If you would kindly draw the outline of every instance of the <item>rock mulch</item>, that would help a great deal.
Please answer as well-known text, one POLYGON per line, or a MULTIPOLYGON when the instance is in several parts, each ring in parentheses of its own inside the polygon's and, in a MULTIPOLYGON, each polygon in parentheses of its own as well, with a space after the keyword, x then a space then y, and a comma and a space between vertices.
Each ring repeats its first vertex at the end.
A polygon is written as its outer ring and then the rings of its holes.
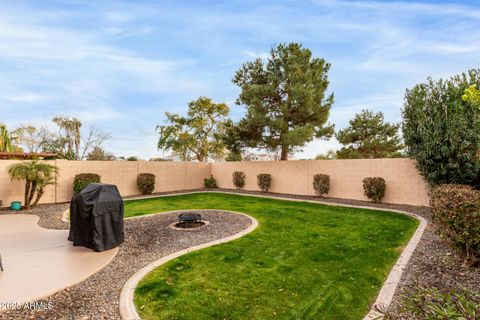
MULTIPOLYGON (((124 282, 136 271, 149 262, 155 260, 159 257, 189 246, 188 241, 178 245, 170 241, 177 241, 176 237, 169 239, 158 238, 150 234, 167 225, 163 219, 173 219, 176 215, 167 214, 126 221, 127 244, 123 245, 114 261, 103 270, 82 283, 54 295, 50 300, 55 303, 54 311, 38 312, 34 314, 24 313, 12 313, 0 314, 0 319, 11 319, 7 316, 29 316, 36 319, 118 319, 118 295, 124 282), (120 266, 121 272, 117 275, 118 269, 116 265, 120 266), (162 246, 156 245, 162 239, 162 246), (156 221, 151 225, 150 220, 156 221), (102 293, 96 292, 101 288, 102 293)), ((429 223, 417 248, 405 270, 389 311, 398 319, 411 319, 408 314, 402 312, 402 300, 404 296, 409 294, 408 288, 416 285, 426 287, 432 287, 444 290, 457 288, 477 291, 480 286, 480 272, 479 268, 467 269, 462 267, 462 258, 445 243, 436 233, 431 221, 430 208, 405 205, 387 204, 375 204, 365 201, 330 198, 320 198, 313 196, 306 196, 270 193, 266 194, 254 191, 224 190, 231 192, 308 200, 402 210, 417 214, 427 219, 429 223)), ((66 223, 60 221, 61 213, 68 208, 68 204, 39 206, 31 212, 40 216, 40 225, 58 229, 69 227, 66 223)), ((236 230, 233 234, 247 227, 240 221, 237 226, 229 226, 236 230)), ((198 189, 188 191, 207 191, 212 189, 198 189)), ((155 195, 162 195, 173 194, 167 192, 155 195)), ((203 235, 197 239, 194 241, 202 241, 203 235)), ((172 235, 169 230, 164 236, 172 235)), ((231 218, 239 216, 226 214, 231 218)), ((195 245, 202 242, 196 242, 189 245, 195 245)), ((226 234, 218 238, 230 235, 226 234)))
MULTIPOLYGON (((119 296, 124 283, 137 271, 149 263, 167 255, 183 249, 233 235, 247 228, 252 223, 248 217, 230 212, 207 210, 200 213, 210 224, 191 230, 173 230, 168 226, 176 221, 179 212, 166 213, 125 220, 125 243, 121 245, 118 253, 114 260, 102 270, 80 283, 57 293, 44 300, 36 301, 45 305, 50 302, 53 307, 52 309, 32 310, 25 309, 0 312, 0 319, 4 320, 9 319, 83 319, 120 319, 119 308, 119 296)), ((50 206, 41 206, 31 212, 42 216, 42 224, 48 228, 50 222, 55 229, 59 225, 55 218, 45 217, 42 213, 50 211, 51 217, 59 217, 66 208, 66 205, 59 205, 56 210, 50 206)))

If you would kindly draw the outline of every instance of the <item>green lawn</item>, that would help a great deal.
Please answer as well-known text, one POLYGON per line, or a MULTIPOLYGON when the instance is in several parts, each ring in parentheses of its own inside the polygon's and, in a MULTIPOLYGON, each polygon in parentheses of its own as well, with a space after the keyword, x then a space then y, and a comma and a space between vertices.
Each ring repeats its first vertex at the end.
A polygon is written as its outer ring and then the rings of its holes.
POLYGON ((135 292, 135 303, 142 319, 360 319, 365 315, 394 263, 418 225, 416 220, 400 214, 370 210, 328 206, 303 202, 295 202, 224 194, 203 193, 129 201, 125 203, 126 216, 134 216, 163 211, 185 209, 220 209, 244 212, 256 218, 260 225, 255 231, 239 239, 182 256, 153 271, 141 281, 135 292))

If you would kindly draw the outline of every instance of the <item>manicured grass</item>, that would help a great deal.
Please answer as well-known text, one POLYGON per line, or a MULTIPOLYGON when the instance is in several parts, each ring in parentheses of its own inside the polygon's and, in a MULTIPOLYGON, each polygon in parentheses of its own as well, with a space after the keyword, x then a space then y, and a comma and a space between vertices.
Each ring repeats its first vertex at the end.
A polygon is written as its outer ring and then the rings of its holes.
POLYGON ((260 225, 255 231, 237 240, 205 249, 182 256, 153 271, 141 281, 135 292, 135 304, 143 319, 357 319, 361 319, 368 311, 389 271, 418 225, 416 220, 400 214, 360 209, 223 194, 202 193, 125 202, 126 216, 135 216, 150 213, 183 209, 220 209, 244 212, 256 218, 260 225))

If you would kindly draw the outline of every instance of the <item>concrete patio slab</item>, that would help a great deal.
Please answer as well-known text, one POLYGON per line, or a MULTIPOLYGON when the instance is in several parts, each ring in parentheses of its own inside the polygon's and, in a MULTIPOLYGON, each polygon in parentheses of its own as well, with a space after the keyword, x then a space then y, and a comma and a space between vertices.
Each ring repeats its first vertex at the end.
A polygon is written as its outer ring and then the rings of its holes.
POLYGON ((37 225, 39 217, 34 215, 20 214, 11 214, 9 215, 0 215, 0 252, 2 259, 4 271, 0 273, 0 311, 5 308, 5 304, 20 304, 37 300, 48 296, 84 280, 107 265, 116 255, 118 248, 99 253, 83 247, 75 247, 67 240, 68 230, 54 230, 44 229, 37 225))

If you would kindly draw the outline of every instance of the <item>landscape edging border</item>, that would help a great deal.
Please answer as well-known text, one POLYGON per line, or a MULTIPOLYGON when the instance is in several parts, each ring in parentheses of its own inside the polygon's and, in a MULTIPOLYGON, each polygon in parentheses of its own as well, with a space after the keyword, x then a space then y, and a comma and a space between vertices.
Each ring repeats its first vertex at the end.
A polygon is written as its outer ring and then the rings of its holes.
MULTIPOLYGON (((238 195, 289 201, 321 204, 331 206, 335 206, 391 212, 403 214, 414 218, 419 221, 419 225, 389 273, 385 281, 382 286, 376 299, 370 310, 363 320, 381 319, 383 315, 378 308, 387 308, 390 306, 404 270, 419 243, 428 224, 427 220, 419 215, 406 211, 395 209, 336 203, 303 199, 299 199, 267 195, 247 194, 229 191, 203 190, 201 191, 195 191, 166 194, 149 197, 140 197, 125 199, 125 201, 147 199, 189 194, 206 193, 213 193, 238 195)), ((138 271, 127 281, 122 289, 120 297, 120 313, 123 320, 135 320, 140 319, 134 305, 133 294, 137 284, 145 275, 157 267, 169 261, 189 252, 197 250, 217 244, 226 242, 240 237, 254 230, 258 225, 258 221, 254 218, 246 214, 240 212, 226 211, 244 215, 254 220, 257 225, 251 230, 245 233, 244 232, 250 229, 252 225, 243 231, 232 236, 201 245, 185 249, 159 259, 151 263, 138 271), (138 275, 142 272, 142 276, 138 278, 138 275)), ((147 215, 137 216, 131 218, 140 218, 147 215)))

